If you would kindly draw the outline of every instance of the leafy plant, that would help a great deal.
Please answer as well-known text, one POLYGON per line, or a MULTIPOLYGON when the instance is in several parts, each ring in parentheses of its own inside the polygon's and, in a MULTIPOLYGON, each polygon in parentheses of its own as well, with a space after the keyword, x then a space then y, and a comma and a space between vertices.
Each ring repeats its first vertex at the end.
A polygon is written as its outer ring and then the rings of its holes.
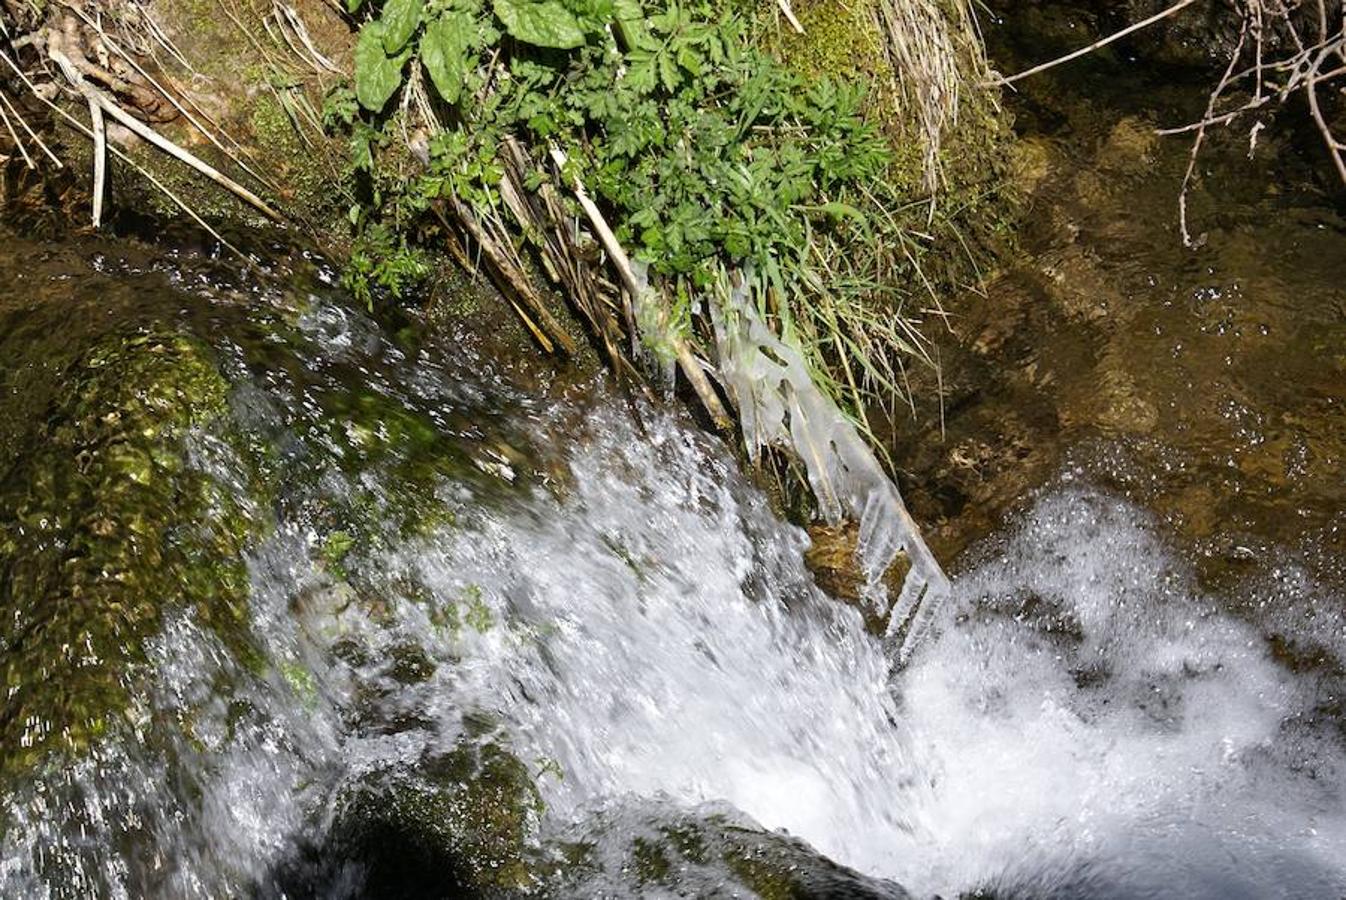
POLYGON ((569 161, 563 177, 586 185, 604 209, 618 240, 652 274, 667 304, 668 318, 689 337, 702 297, 726 268, 753 269, 775 299, 780 326, 800 338, 818 369, 837 373, 832 386, 860 411, 867 391, 900 393, 892 355, 921 351, 920 338, 882 277, 916 266, 910 240, 892 212, 902 203, 881 187, 894 158, 888 142, 867 119, 865 84, 805 78, 756 46, 752 21, 708 0, 661 0, 647 9, 634 0, 390 0, 362 26, 356 57, 354 114, 348 88, 329 99, 329 125, 350 130, 352 168, 366 177, 363 205, 352 214, 360 234, 347 279, 367 303, 371 284, 396 294, 425 273, 404 227, 444 199, 453 198, 488 216, 502 208, 500 146, 508 136, 535 153, 531 189, 548 179, 547 150, 558 147, 569 161), (410 107, 429 112, 422 164, 384 178, 382 160, 405 152, 406 122, 388 104, 399 90, 410 92, 410 107))
POLYGON ((413 285, 420 282, 429 274, 430 268, 423 252, 409 244, 405 236, 397 233, 385 223, 375 223, 362 230, 353 245, 347 267, 343 273, 342 282, 358 299, 372 310, 374 288, 381 288, 398 297, 413 285))

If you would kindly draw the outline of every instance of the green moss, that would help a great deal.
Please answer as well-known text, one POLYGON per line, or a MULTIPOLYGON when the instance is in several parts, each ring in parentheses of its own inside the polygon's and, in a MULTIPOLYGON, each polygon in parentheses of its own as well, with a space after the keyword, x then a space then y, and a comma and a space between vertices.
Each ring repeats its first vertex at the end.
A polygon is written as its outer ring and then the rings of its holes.
POLYGON ((408 642, 397 645, 390 651, 391 663, 388 674, 396 681, 405 685, 421 683, 429 679, 434 673, 437 667, 424 648, 417 643, 408 642))
MULTIPOLYGON (((943 212, 931 223, 925 205, 906 210, 913 232, 934 231, 932 270, 937 287, 951 290, 974 279, 975 262, 984 261, 1009 231, 1018 211, 1017 197, 1004 189, 1013 141, 1008 114, 999 106, 995 93, 975 86, 978 74, 974 59, 967 57, 962 62, 969 83, 960 98, 959 120, 943 137, 940 160, 944 178, 936 210, 943 212), (981 259, 970 259, 965 244, 981 259)), ((783 26, 766 39, 771 49, 790 66, 807 75, 866 81, 870 90, 867 107, 871 116, 882 124, 895 154, 886 180, 901 193, 916 199, 926 196, 924 156, 920 131, 910 109, 903 106, 882 31, 877 0, 803 0, 792 5, 806 32, 802 36, 783 26)))
POLYGON ((267 173, 279 182, 281 207, 301 221, 321 225, 329 235, 333 225, 344 225, 346 204, 330 141, 307 121, 303 107, 307 104, 309 113, 313 113, 312 103, 301 82, 285 78, 274 72, 254 74, 249 80, 252 84, 261 86, 251 104, 250 127, 267 173))
POLYGON ((465 740, 450 753, 425 761, 411 770, 387 771, 370 776, 343 800, 338 828, 343 852, 364 864, 369 874, 366 888, 374 893, 395 896, 422 895, 416 892, 431 885, 436 895, 456 889, 464 893, 527 889, 537 883, 533 840, 542 810, 541 801, 524 765, 505 748, 493 742, 478 744, 465 740))
MULTIPOLYGON (((882 35, 878 27, 876 0, 806 0, 791 5, 806 32, 801 35, 783 25, 767 39, 770 49, 785 63, 805 75, 834 77, 853 80, 859 78, 875 80, 878 93, 871 99, 876 106, 883 103, 892 79, 884 76, 888 63, 882 35)), ((772 4, 768 15, 779 16, 772 4)))
POLYGON ((282 660, 277 667, 278 671, 305 708, 312 709, 316 707, 318 695, 316 679, 308 667, 299 662, 290 660, 282 660))
POLYGON ((484 633, 492 627, 493 621, 491 610, 485 603, 482 596, 482 590, 479 585, 471 584, 465 589, 462 601, 465 608, 464 620, 471 627, 480 633, 484 633))
POLYGON ((327 569, 336 579, 346 580, 348 575, 344 565, 345 560, 355 545, 356 539, 346 531, 332 531, 323 542, 320 553, 327 569))
POLYGON ((672 866, 662 847, 656 842, 639 837, 634 840, 632 854, 634 859, 636 875, 641 885, 667 882, 672 872, 672 866))
POLYGON ((80 752, 127 714, 147 672, 146 645, 170 610, 185 609, 239 653, 247 643, 247 576, 240 558, 244 547, 259 526, 245 497, 185 463, 186 439, 192 428, 223 430, 229 389, 207 348, 190 338, 150 329, 134 335, 108 334, 60 376, 45 424, 30 436, 40 451, 23 455, 0 483, 0 648, 0 685, 6 693, 0 723, 0 774, 26 768, 52 753, 80 752))

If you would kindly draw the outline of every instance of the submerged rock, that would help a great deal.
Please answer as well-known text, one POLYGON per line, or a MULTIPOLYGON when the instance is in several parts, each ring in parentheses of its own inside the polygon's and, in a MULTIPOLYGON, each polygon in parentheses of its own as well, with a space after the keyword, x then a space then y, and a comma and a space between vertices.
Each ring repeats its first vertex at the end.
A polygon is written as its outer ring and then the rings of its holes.
POLYGON ((858 900, 903 900, 910 895, 894 882, 871 878, 831 861, 804 842, 783 832, 769 832, 734 812, 669 810, 665 808, 642 806, 606 812, 581 825, 585 840, 569 849, 579 861, 562 879, 547 883, 554 896, 599 896, 603 897, 658 896, 721 898, 750 896, 773 900, 808 900, 843 897, 858 900))

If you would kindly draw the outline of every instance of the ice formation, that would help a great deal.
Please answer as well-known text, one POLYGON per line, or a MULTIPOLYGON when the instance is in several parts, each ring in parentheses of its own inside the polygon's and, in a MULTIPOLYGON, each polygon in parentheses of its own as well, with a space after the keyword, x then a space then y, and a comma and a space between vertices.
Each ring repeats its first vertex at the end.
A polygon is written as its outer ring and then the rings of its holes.
POLYGON ((799 349, 773 333, 758 313, 746 279, 728 290, 721 305, 712 304, 721 378, 734 400, 749 453, 755 460, 762 448, 773 444, 791 449, 804 463, 823 517, 834 524, 851 515, 860 522, 857 556, 865 581, 864 597, 882 613, 890 608, 882 576, 902 550, 911 564, 892 610, 887 633, 900 641, 899 658, 904 659, 920 636, 939 600, 948 594, 949 581, 922 538, 897 489, 853 425, 815 383, 799 349))

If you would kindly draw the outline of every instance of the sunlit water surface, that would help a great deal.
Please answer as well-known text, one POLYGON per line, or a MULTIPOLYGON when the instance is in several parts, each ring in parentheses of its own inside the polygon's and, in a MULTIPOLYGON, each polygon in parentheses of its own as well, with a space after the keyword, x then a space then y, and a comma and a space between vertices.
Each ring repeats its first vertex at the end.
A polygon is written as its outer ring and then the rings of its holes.
MULTIPOLYGON (((668 412, 629 406, 597 384, 542 401, 488 374, 471 352, 433 344, 407 352, 320 289, 303 297, 219 288, 180 278, 153 315, 211 343, 230 382, 231 425, 272 451, 284 478, 278 494, 245 510, 268 526, 246 552, 249 626, 261 660, 240 660, 190 609, 169 609, 146 647, 152 676, 134 696, 129 723, 66 765, 18 779, 5 796, 0 889, 6 896, 210 896, 273 893, 296 881, 334 896, 378 895, 359 873, 329 865, 307 883, 294 862, 321 846, 343 792, 366 777, 453 747, 466 733, 494 732, 529 768, 545 802, 535 838, 622 842, 658 809, 708 809, 791 833, 837 862, 926 897, 984 890, 1019 897, 1332 897, 1346 892, 1346 818, 1340 721, 1334 713, 1346 643, 1339 591, 1315 580, 1288 549, 1255 563, 1234 596, 1207 594, 1183 554, 1147 512, 1094 487, 1089 467, 1067 467, 994 538, 969 552, 932 634, 900 672, 854 610, 821 594, 801 560, 807 537, 777 519, 724 446, 668 412), (410 415, 460 453, 464 469, 435 473, 408 528, 397 467, 350 450, 369 435, 340 438, 324 423, 375 394, 388 410, 359 426, 384 439, 410 415), (330 509, 361 510, 361 531, 339 563, 332 558, 330 509), (182 311, 199 302, 221 311, 205 319, 182 311)), ((201 428, 186 437, 189 466, 246 495, 240 445, 201 428)), ((689 871, 681 884, 644 886, 642 894, 705 895, 728 889, 721 874, 689 871)), ((596 875, 581 891, 631 893, 631 882, 596 875)), ((140 273, 120 274, 137 298, 140 273)))

